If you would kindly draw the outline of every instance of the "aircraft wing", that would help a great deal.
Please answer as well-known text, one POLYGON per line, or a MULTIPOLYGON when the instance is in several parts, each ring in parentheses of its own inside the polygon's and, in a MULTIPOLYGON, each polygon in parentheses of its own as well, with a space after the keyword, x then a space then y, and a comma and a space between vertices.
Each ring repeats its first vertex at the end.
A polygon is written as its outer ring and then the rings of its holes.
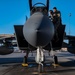
MULTIPOLYGON (((68 43, 66 43, 67 45, 65 47, 67 47, 67 50, 71 53, 75 54, 75 36, 67 35, 65 36, 65 38, 63 39, 68 40, 68 43)), ((64 45, 63 46, 64 46, 64 45)))

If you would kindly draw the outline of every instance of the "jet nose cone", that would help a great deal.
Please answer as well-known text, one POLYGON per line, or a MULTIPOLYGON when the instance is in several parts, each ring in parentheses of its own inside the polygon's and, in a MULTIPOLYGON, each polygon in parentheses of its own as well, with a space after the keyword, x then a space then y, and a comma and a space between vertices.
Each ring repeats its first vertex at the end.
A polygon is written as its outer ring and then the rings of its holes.
POLYGON ((23 32, 24 36, 28 43, 35 47, 40 46, 44 46, 48 44, 52 38, 54 33, 54 27, 52 23, 47 16, 46 16, 41 13, 36 13, 34 14, 30 17, 30 18, 25 24, 23 28, 23 32))

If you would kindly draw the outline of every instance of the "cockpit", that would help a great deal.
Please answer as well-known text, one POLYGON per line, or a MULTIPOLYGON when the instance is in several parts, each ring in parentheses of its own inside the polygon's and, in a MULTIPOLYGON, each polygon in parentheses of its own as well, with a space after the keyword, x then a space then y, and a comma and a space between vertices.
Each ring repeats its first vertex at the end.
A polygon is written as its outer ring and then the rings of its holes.
POLYGON ((47 8, 45 4, 41 3, 38 3, 34 4, 31 10, 30 15, 34 14, 36 12, 41 12, 45 15, 48 15, 47 8), (40 6, 37 5, 41 4, 40 5, 40 6))

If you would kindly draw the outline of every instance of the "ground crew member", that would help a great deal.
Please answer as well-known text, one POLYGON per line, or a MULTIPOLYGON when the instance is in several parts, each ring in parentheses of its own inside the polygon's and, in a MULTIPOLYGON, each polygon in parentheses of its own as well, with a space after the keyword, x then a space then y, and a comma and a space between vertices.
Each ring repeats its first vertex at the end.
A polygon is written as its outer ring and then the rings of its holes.
POLYGON ((62 25, 61 20, 61 15, 60 10, 59 12, 55 6, 53 9, 53 23, 55 27, 56 30, 60 25, 62 25))

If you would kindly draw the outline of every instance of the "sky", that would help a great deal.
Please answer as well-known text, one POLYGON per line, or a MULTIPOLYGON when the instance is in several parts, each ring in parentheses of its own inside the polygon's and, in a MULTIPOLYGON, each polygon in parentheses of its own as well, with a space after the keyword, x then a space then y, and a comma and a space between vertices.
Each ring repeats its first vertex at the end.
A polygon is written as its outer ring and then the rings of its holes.
MULTIPOLYGON (((13 34, 14 32, 14 25, 24 25, 26 21, 26 16, 30 17, 30 12, 29 7, 28 0, 0 0, 0 34, 13 34)), ((49 10, 51 10, 54 8, 52 7, 57 7, 58 10, 60 10, 62 19, 62 23, 66 25, 66 27, 65 31, 68 35, 69 33, 69 28, 70 30, 70 35, 75 35, 75 18, 74 20, 75 16, 75 0, 50 0, 49 10), (71 13, 71 16, 68 15, 71 13)), ((46 3, 46 0, 33 0, 32 4, 33 3, 34 4, 38 2, 41 2, 46 3)))

